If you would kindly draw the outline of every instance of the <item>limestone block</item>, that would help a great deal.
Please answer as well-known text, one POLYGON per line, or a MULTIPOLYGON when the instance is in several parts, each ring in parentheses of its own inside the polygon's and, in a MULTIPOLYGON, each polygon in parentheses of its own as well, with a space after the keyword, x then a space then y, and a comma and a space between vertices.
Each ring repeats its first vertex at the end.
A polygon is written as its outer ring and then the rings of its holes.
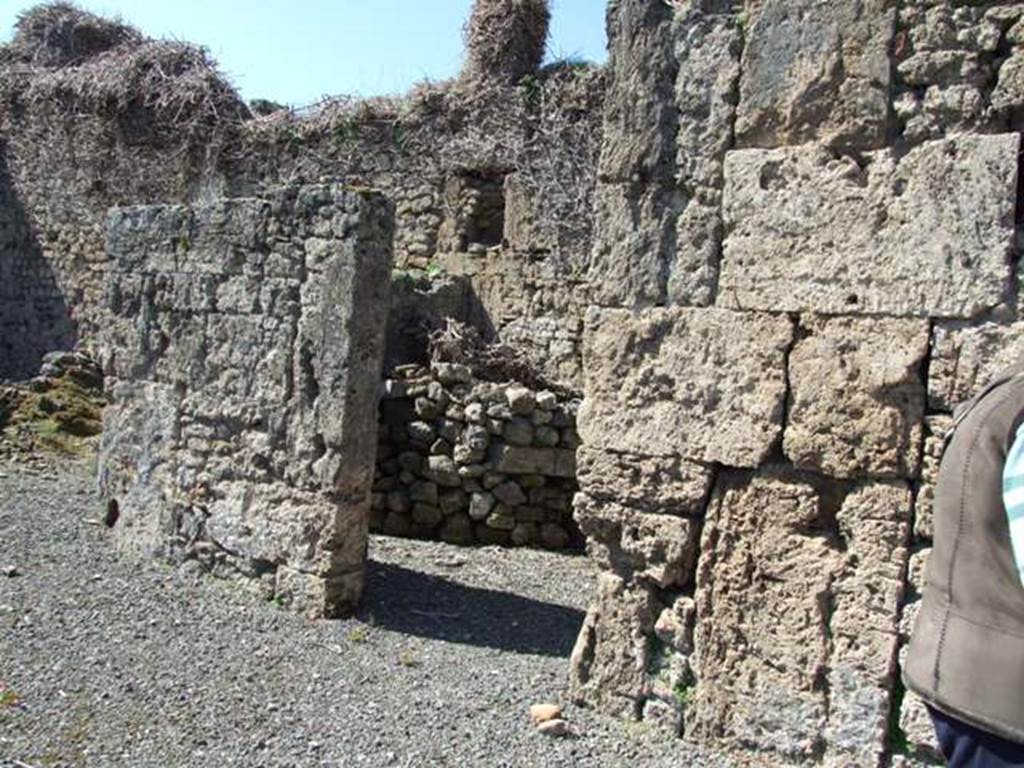
POLYGON ((117 504, 119 515, 114 534, 118 548, 147 556, 162 555, 167 544, 166 533, 172 527, 172 503, 167 493, 177 468, 176 449, 180 435, 180 396, 172 386, 140 382, 117 382, 110 391, 112 402, 104 409, 102 437, 97 460, 99 490, 102 498, 117 504), (135 479, 140 475, 152 480, 141 484, 135 479))
POLYGON ((967 400, 1004 369, 1024 361, 1024 322, 1007 325, 988 323, 972 327, 962 323, 940 323, 936 325, 932 341, 932 352, 929 373, 929 407, 938 411, 951 412, 961 403, 967 400))
POLYGON ((511 474, 543 475, 568 478, 575 476, 575 456, 573 451, 548 448, 536 448, 497 444, 491 448, 490 459, 497 472, 511 474))
POLYGON ((1019 139, 1015 134, 987 136, 969 135, 919 145, 899 159, 888 149, 865 154, 863 168, 850 157, 837 158, 821 146, 732 152, 726 157, 724 205, 726 234, 720 284, 720 304, 741 308, 845 314, 856 313, 969 318, 999 305, 1009 284, 1008 258, 1013 240, 1019 139))
POLYGON ((718 484, 703 530, 697 576, 697 611, 695 669, 698 686, 692 715, 688 712, 687 737, 717 739, 794 758, 812 755, 826 721, 828 706, 817 682, 828 673, 828 610, 831 581, 841 566, 841 557, 825 539, 812 533, 820 525, 819 496, 813 487, 801 481, 771 475, 751 478, 739 473, 725 475, 718 484))
POLYGON ((930 540, 934 534, 934 495, 944 444, 944 436, 952 424, 951 416, 936 415, 927 417, 925 424, 925 441, 922 462, 921 479, 915 503, 914 518, 914 534, 923 539, 930 540))
POLYGON ((613 571, 630 582, 636 580, 648 582, 663 588, 687 586, 691 582, 700 528, 699 520, 640 512, 611 502, 599 502, 580 492, 574 499, 574 517, 587 541, 588 555, 604 569, 613 571))
POLYGON ((635 315, 625 310, 599 310, 588 313, 584 338, 585 398, 579 413, 579 430, 585 445, 597 449, 642 455, 675 456, 698 462, 719 462, 733 466, 756 466, 765 458, 780 434, 785 389, 784 356, 793 335, 792 323, 785 317, 705 309, 651 309, 635 315))
POLYGON ((639 718, 648 687, 647 670, 651 660, 649 636, 652 631, 660 607, 651 589, 639 584, 629 585, 615 574, 603 573, 598 576, 597 595, 589 609, 570 658, 570 693, 575 701, 594 705, 609 713, 634 719, 639 718))
POLYGON ((675 136, 678 118, 672 96, 677 70, 673 49, 672 23, 673 11, 669 5, 638 0, 618 0, 608 10, 609 63, 608 89, 605 98, 604 135, 598 173, 602 180, 619 182, 656 178, 671 178, 675 136))
POLYGON ((687 10, 677 9, 674 25, 675 55, 678 66, 675 87, 675 103, 680 116, 676 138, 676 176, 680 190, 675 238, 675 252, 669 255, 667 271, 667 298, 673 304, 700 306, 712 303, 721 248, 722 224, 720 191, 722 186, 723 160, 731 142, 740 70, 740 52, 742 48, 742 33, 735 17, 731 14, 709 12, 699 4, 690 4, 687 10))
POLYGON ((847 492, 844 485, 814 482, 782 470, 766 470, 763 474, 725 473, 717 485, 703 532, 697 579, 694 667, 698 686, 694 715, 688 727, 688 736, 715 738, 794 758, 810 754, 822 743, 831 764, 877 766, 885 746, 890 691, 893 684, 898 617, 906 562, 911 493, 904 483, 864 483, 847 492))
POLYGON ((805 334, 795 345, 789 357, 790 398, 783 450, 797 467, 812 469, 834 477, 887 476, 913 477, 917 473, 925 405, 925 385, 920 371, 928 351, 929 325, 923 320, 839 318, 806 319, 802 329, 805 334))
POLYGON ((703 512, 703 505, 709 493, 713 472, 707 467, 674 457, 656 457, 611 452, 583 447, 577 451, 577 478, 581 491, 596 501, 617 503, 643 511, 682 516, 700 516, 703 512))
MULTIPOLYGON (((905 689, 899 712, 898 723, 908 745, 917 752, 929 757, 936 758, 941 756, 941 751, 937 742, 933 724, 924 701, 912 691, 905 689)), ((904 667, 909 646, 905 644, 900 651, 900 666, 904 667)))
POLYGON ((911 494, 909 487, 901 483, 865 483, 854 489, 845 499, 837 514, 837 521, 844 546, 845 564, 837 574, 831 590, 833 611, 829 623, 832 645, 829 657, 828 681, 830 694, 828 719, 824 733, 829 754, 862 766, 880 766, 887 746, 890 693, 895 683, 899 609, 904 593, 903 575, 907 564, 911 494))
POLYGON ((886 138, 890 76, 889 52, 894 31, 895 3, 890 0, 845 0, 823 3, 812 0, 747 0, 748 23, 742 61, 742 78, 736 124, 737 143, 741 146, 771 147, 819 140, 843 148, 867 149, 882 146, 886 138))
POLYGON ((599 184, 594 193, 594 214, 595 222, 594 245, 588 273, 595 303, 605 306, 645 307, 664 302, 667 289, 663 266, 675 258, 678 194, 669 188, 632 183, 599 184))

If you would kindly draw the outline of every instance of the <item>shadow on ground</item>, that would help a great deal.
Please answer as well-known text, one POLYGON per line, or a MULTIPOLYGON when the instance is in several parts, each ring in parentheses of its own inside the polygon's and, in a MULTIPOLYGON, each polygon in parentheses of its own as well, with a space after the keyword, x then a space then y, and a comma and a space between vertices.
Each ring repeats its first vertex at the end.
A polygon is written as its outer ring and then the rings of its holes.
POLYGON ((456 643, 487 647, 518 653, 568 658, 584 618, 583 611, 507 593, 462 585, 443 578, 372 560, 367 563, 367 581, 360 617, 382 628, 398 632, 456 643))

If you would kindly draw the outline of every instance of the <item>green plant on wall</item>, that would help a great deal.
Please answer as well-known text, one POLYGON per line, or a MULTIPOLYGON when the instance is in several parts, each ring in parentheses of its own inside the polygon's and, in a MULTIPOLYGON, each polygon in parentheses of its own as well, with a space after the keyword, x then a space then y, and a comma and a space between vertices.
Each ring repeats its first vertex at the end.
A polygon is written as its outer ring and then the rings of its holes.
POLYGON ((335 147, 339 149, 343 149, 359 140, 360 136, 360 127, 357 121, 351 117, 339 118, 334 124, 332 128, 332 137, 335 147))
POLYGON ((519 82, 518 90, 524 106, 529 110, 536 110, 541 105, 542 92, 543 88, 539 79, 534 75, 525 75, 519 82))

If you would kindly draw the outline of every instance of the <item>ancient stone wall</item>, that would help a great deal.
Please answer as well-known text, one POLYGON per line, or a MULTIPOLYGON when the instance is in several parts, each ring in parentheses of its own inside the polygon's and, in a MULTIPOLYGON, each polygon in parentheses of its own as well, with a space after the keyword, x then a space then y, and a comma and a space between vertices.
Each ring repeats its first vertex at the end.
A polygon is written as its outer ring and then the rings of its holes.
POLYGON ((576 401, 548 390, 536 391, 511 382, 501 384, 477 380, 467 365, 437 362, 429 368, 413 364, 397 368, 384 384, 371 529, 391 535, 439 539, 458 544, 535 545, 556 550, 583 543, 572 518, 572 499, 576 489, 576 401))
POLYGON ((752 1, 748 2, 613 0, 609 6, 611 55, 589 287, 594 305, 585 317, 577 520, 604 572, 572 659, 572 684, 578 698, 629 716, 657 721, 705 743, 760 752, 764 763, 813 762, 837 766, 876 766, 932 744, 924 708, 899 682, 899 660, 924 583, 932 492, 942 431, 954 406, 1024 349, 1017 297, 1019 117, 1024 88, 1017 72, 1024 3, 752 1))
POLYGON ((45 259, 8 174, 5 157, 0 152, 0 379, 28 379, 37 372, 46 352, 55 349, 68 349, 74 344, 75 332, 69 308, 53 274, 52 267, 45 259))
POLYGON ((104 335, 113 404, 105 412, 100 464, 100 487, 117 516, 117 540, 128 549, 198 562, 202 567, 259 579, 269 596, 313 615, 335 615, 353 608, 362 588, 377 426, 375 415, 381 371, 391 268, 392 208, 380 195, 323 185, 288 188, 261 198, 223 200, 196 207, 163 206, 114 209, 109 217, 107 245, 111 266, 106 294, 112 322, 104 335))
MULTIPOLYGON (((517 289, 507 302, 494 290, 488 303, 474 302, 476 323, 498 336, 515 317, 510 333, 544 366, 552 344, 561 350, 551 372, 579 378, 579 317, 569 337, 551 295, 564 304, 586 269, 591 239, 590 212, 596 154, 600 145, 603 71, 567 63, 537 69, 535 55, 522 60, 527 70, 511 81, 476 68, 474 76, 420 87, 402 99, 332 99, 307 110, 253 116, 201 50, 185 44, 148 40, 139 32, 85 13, 43 7, 18 27, 13 43, 0 48, 0 133, 8 143, 11 180, 47 264, 76 324, 78 343, 89 344, 107 321, 102 296, 107 263, 103 245, 104 215, 109 206, 199 200, 221 196, 251 196, 279 186, 337 180, 382 190, 396 206, 395 263, 403 273, 422 274, 444 255, 453 260, 501 261, 517 289), (58 48, 65 35, 42 35, 54 14, 67 30, 87 25, 97 44, 73 52, 58 48), (541 263, 548 275, 541 286, 532 278, 541 263), (534 344, 532 329, 540 330, 542 340, 534 344)), ((520 31, 542 34, 545 2, 530 3, 538 25, 520 31)), ((471 292, 478 290, 475 277, 466 278, 471 292)), ((507 44, 490 36, 498 52, 507 44)))

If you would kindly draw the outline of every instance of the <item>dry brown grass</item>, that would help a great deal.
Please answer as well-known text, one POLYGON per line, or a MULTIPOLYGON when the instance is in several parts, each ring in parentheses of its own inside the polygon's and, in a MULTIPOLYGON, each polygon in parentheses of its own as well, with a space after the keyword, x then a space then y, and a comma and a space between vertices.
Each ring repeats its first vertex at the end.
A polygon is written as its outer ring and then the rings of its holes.
POLYGON ((471 16, 465 28, 466 60, 464 75, 470 79, 490 79, 510 84, 516 83, 525 76, 536 72, 544 57, 550 19, 548 0, 476 0, 471 16))
POLYGON ((5 54, 18 61, 38 66, 57 67, 78 64, 91 57, 125 44, 139 44, 143 38, 137 30, 119 21, 97 16, 66 2, 36 5, 19 15, 15 27, 14 40, 6 47, 5 54))

